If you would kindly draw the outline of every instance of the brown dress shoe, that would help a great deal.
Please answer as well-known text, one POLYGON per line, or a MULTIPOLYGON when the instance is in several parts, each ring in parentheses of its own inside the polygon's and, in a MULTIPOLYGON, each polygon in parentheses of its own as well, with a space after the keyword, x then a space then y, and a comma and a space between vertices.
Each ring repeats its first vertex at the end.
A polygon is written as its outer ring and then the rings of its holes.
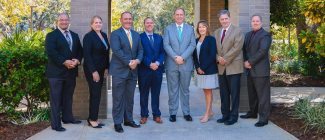
POLYGON ((147 120, 147 118, 145 117, 141 117, 140 124, 145 124, 147 120))
POLYGON ((163 123, 163 122, 160 117, 157 117, 152 120, 156 121, 156 123, 163 123))

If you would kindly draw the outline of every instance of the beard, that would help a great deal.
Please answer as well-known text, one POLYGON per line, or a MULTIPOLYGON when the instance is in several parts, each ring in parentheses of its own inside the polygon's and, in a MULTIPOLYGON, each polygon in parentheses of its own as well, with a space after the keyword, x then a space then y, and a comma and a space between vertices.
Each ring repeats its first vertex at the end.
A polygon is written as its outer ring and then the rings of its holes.
POLYGON ((67 30, 68 29, 68 25, 67 27, 59 27, 63 30, 67 30))

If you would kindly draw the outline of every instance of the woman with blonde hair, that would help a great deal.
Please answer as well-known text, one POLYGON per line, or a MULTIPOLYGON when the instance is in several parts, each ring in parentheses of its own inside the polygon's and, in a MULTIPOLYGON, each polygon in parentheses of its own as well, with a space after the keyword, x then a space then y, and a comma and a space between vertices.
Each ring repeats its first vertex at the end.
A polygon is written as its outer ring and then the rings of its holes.
POLYGON ((212 36, 211 35, 209 28, 209 26, 207 22, 203 20, 202 20, 198 22, 196 32, 199 36, 200 37, 196 39, 196 44, 197 44, 196 48, 193 53, 193 58, 195 66, 195 68, 197 72, 195 75, 195 85, 199 88, 203 89, 205 93, 206 103, 207 108, 204 116, 200 118, 202 123, 204 123, 208 121, 210 117, 212 117, 214 114, 212 110, 212 104, 213 98, 212 89, 216 89, 219 86, 218 81, 218 69, 216 63, 216 56, 217 52, 216 47, 216 39, 212 36))
POLYGON ((90 96, 89 103, 89 116, 87 120, 89 125, 90 125, 94 128, 102 128, 105 124, 98 122, 98 114, 101 95, 101 91, 103 84, 103 80, 108 76, 110 47, 107 36, 104 32, 101 31, 102 27, 102 18, 97 15, 91 18, 90 26, 90 30, 85 36, 83 40, 84 65, 84 70, 85 74, 89 87, 90 96))

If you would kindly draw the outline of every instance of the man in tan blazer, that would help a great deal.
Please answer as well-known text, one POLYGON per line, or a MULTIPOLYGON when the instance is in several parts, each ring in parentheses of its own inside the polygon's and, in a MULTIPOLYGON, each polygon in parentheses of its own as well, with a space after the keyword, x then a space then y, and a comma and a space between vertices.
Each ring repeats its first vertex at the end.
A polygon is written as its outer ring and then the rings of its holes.
POLYGON ((231 125, 237 122, 238 118, 239 99, 240 93, 240 81, 241 75, 244 71, 244 66, 243 53, 242 49, 244 42, 244 35, 241 29, 231 24, 231 20, 229 11, 225 10, 221 10, 218 15, 222 28, 220 28, 213 33, 217 41, 217 50, 218 54, 217 54, 216 58, 218 62, 219 78, 221 105, 222 118, 217 120, 218 123, 223 123, 226 125, 231 125), (232 105, 230 109, 230 99, 232 105))

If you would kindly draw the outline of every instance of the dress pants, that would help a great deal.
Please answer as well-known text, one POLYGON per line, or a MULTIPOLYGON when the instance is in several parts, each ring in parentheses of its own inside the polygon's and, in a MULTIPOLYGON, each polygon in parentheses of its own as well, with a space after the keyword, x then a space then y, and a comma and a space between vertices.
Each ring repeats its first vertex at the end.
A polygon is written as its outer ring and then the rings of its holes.
POLYGON ((159 98, 161 89, 162 79, 162 74, 157 74, 154 72, 153 71, 150 75, 138 76, 138 82, 140 94, 140 99, 141 113, 141 117, 146 117, 146 119, 149 115, 148 104, 149 91, 151 88, 151 106, 152 110, 153 118, 160 117, 161 115, 161 113, 159 109, 159 98))
POLYGON ((226 69, 223 74, 224 75, 219 75, 220 96, 221 98, 221 110, 223 117, 228 118, 228 117, 234 119, 234 120, 238 120, 239 99, 240 95, 240 82, 241 74, 227 75, 226 74, 226 69), (231 101, 231 110, 230 107, 230 99, 231 101))
POLYGON ((130 71, 127 78, 121 78, 116 76, 112 76, 112 91, 113 103, 113 107, 112 111, 114 124, 121 124, 123 123, 123 119, 124 117, 124 122, 132 122, 133 120, 133 115, 134 95, 137 82, 137 75, 133 76, 130 71))
POLYGON ((100 104, 101 94, 102 87, 104 79, 104 74, 105 70, 104 68, 100 69, 97 68, 97 71, 100 77, 100 78, 99 82, 95 82, 93 79, 92 73, 91 73, 86 65, 83 66, 85 74, 89 87, 90 96, 89 103, 89 115, 88 119, 94 121, 98 120, 99 104, 100 104))
POLYGON ((247 83, 249 99, 250 110, 247 114, 250 116, 256 116, 258 112, 259 116, 259 121, 266 123, 268 122, 269 114, 270 116, 270 78, 269 76, 263 77, 252 77, 249 72, 247 79, 247 83))
POLYGON ((73 121, 75 120, 72 113, 72 109, 73 95, 76 84, 76 79, 75 77, 71 78, 48 78, 49 82, 50 92, 50 96, 51 116, 51 127, 54 128, 62 127, 60 115, 61 116, 60 112, 62 111, 62 121, 68 122, 69 121, 73 121))
POLYGON ((173 71, 167 70, 166 73, 167 83, 169 99, 169 111, 170 115, 176 115, 178 110, 179 102, 179 96, 180 96, 182 111, 184 116, 186 115, 190 115, 189 95, 189 90, 190 82, 192 71, 178 71, 180 70, 173 71))

